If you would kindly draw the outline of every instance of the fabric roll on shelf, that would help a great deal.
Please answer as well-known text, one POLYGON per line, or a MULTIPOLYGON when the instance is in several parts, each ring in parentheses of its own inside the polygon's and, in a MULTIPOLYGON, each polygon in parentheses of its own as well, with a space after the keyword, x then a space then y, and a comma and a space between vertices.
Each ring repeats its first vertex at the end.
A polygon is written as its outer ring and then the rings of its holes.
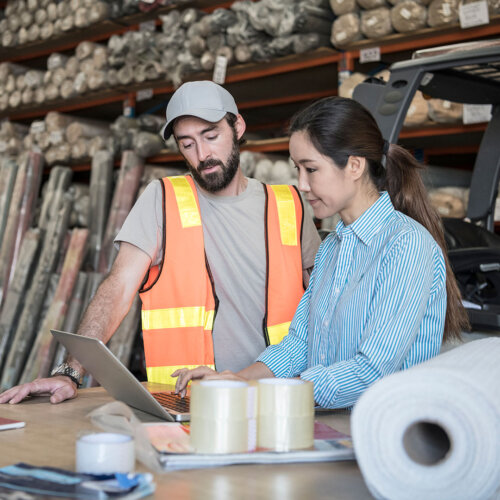
POLYGON ((351 429, 356 457, 367 486, 377 499, 436 499, 451 498, 455 500, 486 499, 498 499, 500 494, 500 381, 500 338, 491 337, 466 343, 417 366, 382 379, 365 392, 354 408, 351 421, 351 429))

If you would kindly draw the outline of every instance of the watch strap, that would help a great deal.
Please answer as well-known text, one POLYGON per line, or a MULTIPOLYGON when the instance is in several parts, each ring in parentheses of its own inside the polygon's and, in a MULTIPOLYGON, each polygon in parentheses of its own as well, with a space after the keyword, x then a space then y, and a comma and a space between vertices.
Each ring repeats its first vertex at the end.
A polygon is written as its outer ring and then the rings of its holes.
POLYGON ((77 388, 80 388, 82 375, 77 370, 72 367, 67 363, 63 363, 55 368, 51 373, 50 377, 62 375, 66 376, 72 380, 77 386, 77 388))

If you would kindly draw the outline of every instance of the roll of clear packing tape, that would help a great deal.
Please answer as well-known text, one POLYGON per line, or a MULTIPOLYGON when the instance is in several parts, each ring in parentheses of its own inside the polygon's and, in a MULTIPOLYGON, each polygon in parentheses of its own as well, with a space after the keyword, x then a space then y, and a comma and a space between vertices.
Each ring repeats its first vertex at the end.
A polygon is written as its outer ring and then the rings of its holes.
POLYGON ((258 435, 257 444, 259 448, 266 448, 281 452, 297 449, 305 449, 314 445, 314 405, 313 386, 312 382, 296 379, 269 378, 259 380, 258 387, 258 435))
POLYGON ((255 426, 251 424, 255 417, 255 388, 244 382, 225 380, 209 380, 207 381, 193 382, 191 387, 190 408, 191 415, 190 432, 192 450, 198 453, 239 453, 251 451, 256 447, 255 426))
POLYGON ((133 438, 129 435, 116 433, 89 433, 80 437, 76 443, 76 471, 81 473, 98 474, 123 473, 128 473, 134 471, 135 459, 135 450, 133 438))

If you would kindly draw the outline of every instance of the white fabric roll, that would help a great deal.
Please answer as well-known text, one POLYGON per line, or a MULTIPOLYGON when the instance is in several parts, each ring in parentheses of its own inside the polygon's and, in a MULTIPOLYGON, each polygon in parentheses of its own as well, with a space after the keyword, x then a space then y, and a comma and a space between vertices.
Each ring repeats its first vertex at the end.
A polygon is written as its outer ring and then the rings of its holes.
POLYGON ((408 370, 384 378, 366 391, 353 410, 351 428, 355 453, 365 480, 372 494, 378 499, 460 499, 500 499, 500 338, 487 338, 467 343, 408 370))

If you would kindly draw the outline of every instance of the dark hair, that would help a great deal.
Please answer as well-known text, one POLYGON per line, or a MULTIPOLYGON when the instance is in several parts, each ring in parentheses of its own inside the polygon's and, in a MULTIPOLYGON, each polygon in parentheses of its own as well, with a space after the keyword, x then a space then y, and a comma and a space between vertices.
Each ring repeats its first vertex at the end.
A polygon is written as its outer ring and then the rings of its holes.
POLYGON ((447 305, 444 332, 444 340, 459 339, 461 331, 470 327, 466 312, 462 305, 460 292, 447 257, 446 245, 441 220, 438 213, 431 205, 419 172, 424 168, 408 151, 398 145, 386 143, 374 118, 361 104, 351 99, 336 97, 327 97, 311 104, 292 118, 289 128, 290 134, 300 131, 306 132, 315 148, 322 154, 332 159, 339 168, 345 168, 350 155, 364 157, 368 165, 368 175, 378 191, 388 191, 394 207, 423 225, 431 234, 442 249, 446 266, 447 305))
POLYGON ((246 140, 242 138, 241 137, 238 141, 237 137, 236 126, 237 116, 230 112, 227 112, 224 118, 232 129, 235 140, 236 141, 237 141, 239 146, 245 144, 246 140))

